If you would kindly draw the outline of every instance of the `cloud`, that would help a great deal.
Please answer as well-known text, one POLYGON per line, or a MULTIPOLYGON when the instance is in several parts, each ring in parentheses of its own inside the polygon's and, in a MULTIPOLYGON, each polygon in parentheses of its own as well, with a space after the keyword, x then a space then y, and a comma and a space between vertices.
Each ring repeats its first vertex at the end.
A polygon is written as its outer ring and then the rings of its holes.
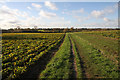
POLYGON ((50 27, 54 27, 65 28, 66 26, 66 28, 71 26, 71 21, 68 21, 62 20, 60 21, 52 22, 50 23, 50 27))
POLYGON ((105 16, 103 15, 105 15, 103 11, 97 11, 95 10, 91 12, 91 15, 96 18, 100 18, 105 16))
POLYGON ((62 13, 63 14, 65 14, 64 10, 62 13))
POLYGON ((66 9, 62 11, 62 14, 65 14, 75 16, 81 13, 84 13, 85 12, 84 8, 82 8, 77 10, 67 11, 66 9))
POLYGON ((73 10, 72 13, 74 14, 83 13, 84 12, 84 8, 82 8, 78 10, 73 10))
POLYGON ((55 4, 50 2, 51 1, 45 1, 45 6, 46 6, 52 10, 58 10, 58 9, 55 4))
POLYGON ((84 27, 89 28, 118 28, 118 23, 117 19, 113 19, 113 20, 106 22, 98 22, 88 23, 77 25, 75 26, 79 27, 83 27, 86 28, 84 27))
POLYGON ((109 21, 113 21, 105 17, 102 19, 107 22, 109 21))
POLYGON ((15 21, 9 21, 9 23, 14 24, 21 22, 17 20, 13 20, 15 21))
POLYGON ((28 6, 27 9, 32 10, 32 8, 28 6))
POLYGON ((20 15, 20 14, 17 9, 10 9, 10 8, 8 8, 7 6, 4 5, 4 6, 3 6, 0 8, 0 13, 1 15, 0 15, 0 19, 2 19, 1 23, 9 22, 9 21, 13 21, 16 20, 18 15, 20 15), (17 13, 19 14, 17 15, 17 13), (17 16, 16 16, 17 15, 17 16))
POLYGON ((22 28, 23 27, 30 27, 39 26, 41 22, 42 23, 43 23, 41 18, 39 16, 37 17, 31 16, 27 18, 26 19, 21 21, 22 28))
POLYGON ((0 9, 0 13, 2 15, 0 17, 4 17, 3 16, 6 18, 10 17, 15 17, 19 16, 23 17, 27 17, 29 15, 25 12, 22 12, 17 9, 11 9, 4 5, 4 7, 3 5, 0 9), (7 16, 8 16, 9 17, 7 17, 7 16))
POLYGON ((43 17, 50 18, 56 17, 56 14, 54 13, 52 13, 41 10, 39 14, 39 15, 43 17))
POLYGON ((74 16, 74 18, 75 18, 80 22, 82 22, 90 19, 90 17, 89 16, 85 17, 81 16, 74 16))
POLYGON ((19 9, 12 9, 7 6, 3 5, 5 6, 0 7, 0 15, 1 13, 0 18, 0 26, 2 29, 17 28, 15 27, 20 26, 22 28, 33 28, 34 26, 38 26, 40 28, 49 26, 50 27, 59 27, 63 26, 63 27, 68 25, 69 26, 68 24, 72 23, 71 22, 64 19, 64 17, 57 16, 55 13, 48 12, 43 10, 40 11, 38 16, 37 17, 33 16, 30 16, 27 12, 18 10, 19 9))
POLYGON ((38 9, 42 8, 42 6, 40 4, 32 3, 32 6, 38 9))
MULTIPOLYGON (((112 26, 116 27, 118 26, 118 22, 116 18, 116 20, 114 20, 111 18, 107 17, 107 15, 112 14, 114 13, 116 9, 114 7, 114 9, 110 7, 105 8, 102 10, 94 10, 89 13, 87 13, 87 16, 82 16, 78 15, 81 13, 85 13, 86 15, 84 8, 83 8, 76 10, 69 11, 67 10, 63 10, 63 12, 61 13, 65 14, 69 13, 71 19, 73 16, 76 19, 80 22, 82 23, 76 23, 75 23, 68 19, 68 20, 65 18, 61 16, 58 16, 57 13, 50 12, 42 10, 39 10, 39 15, 35 17, 36 16, 32 16, 28 14, 30 12, 22 11, 21 11, 17 9, 13 9, 8 7, 9 6, 3 5, 0 8, 0 27, 5 28, 9 28, 11 27, 16 28, 16 26, 20 26, 22 28, 33 28, 34 26, 43 27, 64 27, 62 28, 72 26, 76 27, 77 26, 82 27, 80 26, 87 27, 92 27, 90 28, 97 27, 114 27, 112 26), (104 22, 101 21, 101 22, 96 21, 92 23, 90 20, 91 23, 83 23, 82 22, 92 19, 92 18, 99 19, 103 20, 104 22)), ((25 8, 31 9, 29 8, 34 8, 33 7, 29 7, 29 6, 25 8)), ((51 7, 46 6, 49 8, 51 7)))
POLYGON ((1 5, 0 12, 0 18, 1 22, 0 20, 0 25, 3 29, 6 25, 6 27, 9 27, 13 25, 13 24, 17 24, 21 23, 21 20, 19 18, 23 19, 24 17, 24 19, 28 17, 28 14, 27 13, 23 11, 19 11, 18 9, 10 9, 8 6, 4 5, 2 7, 1 5), (4 25, 5 25, 5 26, 4 27, 4 25))
POLYGON ((117 9, 118 9, 118 4, 120 3, 118 3, 113 6, 113 7, 117 9))
POLYGON ((57 26, 57 27, 62 25, 66 25, 70 23, 70 21, 64 19, 64 17, 57 16, 55 13, 47 12, 47 11, 42 10, 39 12, 40 17, 42 18, 42 21, 44 19, 46 24, 47 23, 49 26, 53 27, 53 26, 57 26), (44 18, 43 17, 44 17, 44 18))
POLYGON ((116 10, 115 6, 117 6, 115 5, 113 6, 109 6, 102 10, 94 10, 91 12, 91 16, 95 17, 96 18, 104 18, 106 15, 114 13, 116 10))
POLYGON ((15 15, 18 10, 16 9, 12 10, 6 6, 5 5, 1 7, 0 10, 0 14, 7 15, 5 14, 11 15, 15 15))

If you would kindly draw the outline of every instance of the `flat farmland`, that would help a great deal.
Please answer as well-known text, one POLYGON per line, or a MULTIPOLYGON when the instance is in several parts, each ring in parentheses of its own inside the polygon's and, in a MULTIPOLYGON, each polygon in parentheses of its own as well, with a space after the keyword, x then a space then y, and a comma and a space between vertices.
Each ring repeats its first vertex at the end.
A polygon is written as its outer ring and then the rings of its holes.
POLYGON ((87 78, 118 78, 119 74, 119 65, 118 67, 119 61, 119 54, 118 56, 119 50, 119 38, 120 38, 119 34, 119 30, 107 30, 103 31, 84 31, 80 32, 64 33, 3 33, 2 36, 2 57, 1 55, 2 61, 2 71, 1 69, 2 75, 2 79, 5 80, 18 79, 22 80, 29 79, 39 80, 44 79, 53 79, 51 78, 60 79, 75 79, 80 78, 78 79, 87 78))
MULTIPOLYGON (((38 64, 43 66, 44 65, 42 60, 44 59, 41 60, 42 57, 46 59, 47 61, 46 57, 51 56, 51 53, 49 52, 54 51, 51 49, 53 49, 59 45, 62 41, 64 37, 64 34, 46 34, 48 33, 44 34, 40 33, 41 34, 33 33, 35 34, 27 33, 13 33, 9 34, 3 34, 2 37, 3 38, 2 43, 2 78, 5 79, 12 79, 19 78, 20 75, 30 70, 32 66, 36 65, 40 60, 41 64, 38 64), (49 56, 46 56, 47 55, 49 56)), ((39 67, 41 67, 40 65, 39 67)))

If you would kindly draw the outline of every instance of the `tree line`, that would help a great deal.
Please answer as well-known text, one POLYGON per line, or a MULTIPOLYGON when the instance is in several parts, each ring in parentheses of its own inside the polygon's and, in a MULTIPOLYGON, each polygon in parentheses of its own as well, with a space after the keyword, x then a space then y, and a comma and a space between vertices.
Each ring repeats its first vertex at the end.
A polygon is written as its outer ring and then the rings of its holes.
POLYGON ((29 28, 24 28, 16 27, 18 28, 13 28, 6 30, 7 29, 2 29, 2 33, 61 33, 72 32, 76 32, 87 31, 100 30, 98 31, 103 30, 119 30, 119 28, 112 29, 108 28, 73 28, 75 27, 67 28, 39 28, 35 27, 31 29, 29 28))

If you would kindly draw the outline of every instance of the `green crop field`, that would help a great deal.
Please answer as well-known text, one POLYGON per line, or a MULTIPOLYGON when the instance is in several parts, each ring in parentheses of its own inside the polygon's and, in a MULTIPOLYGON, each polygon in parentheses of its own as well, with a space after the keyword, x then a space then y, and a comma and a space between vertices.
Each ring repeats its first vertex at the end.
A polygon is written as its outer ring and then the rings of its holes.
POLYGON ((36 80, 53 79, 51 78, 58 79, 68 79, 72 78, 76 79, 89 78, 118 78, 119 76, 119 54, 118 56, 119 50, 119 40, 120 36, 119 34, 119 30, 107 30, 101 31, 103 30, 99 31, 84 31, 80 32, 62 33, 3 33, 2 36, 2 41, 0 41, 1 44, 2 42, 2 55, 0 55, 0 60, 2 60, 2 68, 0 72, 0 75, 2 71, 2 79, 5 80, 10 80, 14 79, 18 80, 18 79, 22 80, 29 79, 36 80))

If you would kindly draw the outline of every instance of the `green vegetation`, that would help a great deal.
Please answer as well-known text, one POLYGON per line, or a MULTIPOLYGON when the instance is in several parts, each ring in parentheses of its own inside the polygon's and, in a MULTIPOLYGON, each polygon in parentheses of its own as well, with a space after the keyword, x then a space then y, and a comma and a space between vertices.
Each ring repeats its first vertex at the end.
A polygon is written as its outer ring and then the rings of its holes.
MULTIPOLYGON (((116 38, 116 39, 120 38, 120 34, 119 36, 120 31, 118 30, 110 30, 106 31, 107 30, 103 31, 95 31, 85 32, 91 34, 100 35, 105 37, 116 38)), ((84 31, 83 33, 85 33, 84 31)))
POLYGON ((79 51, 80 56, 84 58, 83 59, 85 63, 84 65, 86 66, 86 72, 90 75, 85 75, 90 77, 93 78, 98 78, 96 77, 101 78, 118 78, 118 65, 115 64, 110 60, 103 55, 100 50, 94 47, 94 45, 93 47, 91 43, 88 43, 90 42, 82 38, 81 38, 80 34, 79 36, 75 34, 73 34, 71 35, 75 42, 79 51))
POLYGON ((73 41, 69 36, 67 33, 65 40, 59 50, 49 63, 46 67, 46 68, 40 75, 40 79, 49 78, 56 78, 65 79, 74 78, 76 77, 71 77, 72 73, 73 73, 72 70, 73 72, 72 67, 73 66, 72 63, 74 62, 71 62, 71 53, 72 55, 71 51, 72 50, 74 51, 73 52, 74 56, 73 60, 74 59, 76 63, 75 65, 77 69, 76 73, 77 77, 76 75, 77 78, 82 78, 82 73, 81 69, 80 60, 77 52, 76 49, 75 45, 73 41), (69 47, 72 46, 72 49, 69 47), (71 40, 71 44, 70 42, 71 40))
POLYGON ((77 71, 76 76, 77 74, 77 78, 83 78, 81 68, 80 59, 78 53, 76 49, 76 46, 72 39, 73 38, 70 38, 71 40, 74 53, 75 58, 74 56, 76 63, 77 71))
POLYGON ((84 32, 86 33, 82 32, 84 33, 74 33, 85 40, 89 42, 89 44, 90 44, 101 51, 101 55, 102 54, 113 61, 114 63, 118 63, 119 58, 118 57, 118 49, 119 43, 118 45, 118 40, 104 37, 99 35, 96 35, 88 33, 84 32))
POLYGON ((68 36, 68 35, 67 33, 64 41, 62 45, 59 50, 52 59, 46 67, 46 68, 40 75, 40 79, 43 78, 59 78, 68 79, 69 77, 70 72, 70 68, 71 64, 69 59, 70 57, 70 42, 68 36))
MULTIPOLYGON (((118 67, 118 62, 119 58, 118 54, 119 42, 119 30, 89 31, 85 30, 85 31, 78 32, 71 32, 73 31, 75 30, 71 28, 72 29, 65 29, 64 32, 68 32, 66 31, 73 33, 68 33, 64 34, 64 33, 3 33, 2 36, 2 41, 0 41, 0 42, 2 46, 2 56, 0 53, 0 61, 2 58, 2 70, 0 70, 0 75, 2 71, 2 76, 3 80, 6 79, 11 80, 9 79, 14 79, 21 78, 22 80, 22 75, 26 76, 25 73, 29 74, 29 70, 33 71, 33 72, 38 74, 35 79, 44 79, 49 78, 49 79, 53 78, 57 79, 84 78, 118 78, 118 72, 119 74, 118 67), (41 68, 41 72, 40 70, 35 68, 41 68), (37 67, 35 65, 39 64, 37 67), (39 70, 38 71, 38 72, 35 71, 39 70)), ((59 31, 58 29, 50 31, 54 32, 57 30, 59 31)), ((27 75, 28 77, 31 75, 27 75)), ((43 31, 45 30, 40 30, 43 31)))
POLYGON ((3 38, 2 45, 3 43, 2 53, 3 57, 2 58, 2 70, 3 80, 4 78, 13 79, 19 77, 19 75, 20 75, 27 71, 30 67, 30 66, 35 64, 40 58, 41 57, 46 54, 51 50, 55 48, 59 43, 60 45, 60 43, 64 36, 64 34, 37 34, 39 33, 35 34, 17 33, 18 34, 13 33, 11 34, 3 34, 3 38), (42 41, 41 39, 42 37, 42 41))

